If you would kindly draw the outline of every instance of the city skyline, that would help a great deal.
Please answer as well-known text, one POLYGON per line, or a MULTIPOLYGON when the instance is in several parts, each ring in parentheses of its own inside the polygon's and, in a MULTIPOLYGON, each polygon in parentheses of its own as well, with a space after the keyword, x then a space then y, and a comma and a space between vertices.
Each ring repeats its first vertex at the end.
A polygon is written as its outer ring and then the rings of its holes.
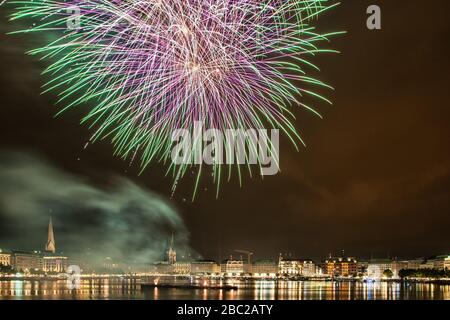
POLYGON ((409 259, 385 258, 372 258, 367 260, 350 256, 343 250, 318 261, 281 254, 276 259, 255 257, 253 252, 239 249, 233 250, 236 255, 220 261, 204 257, 184 256, 178 252, 173 231, 166 239, 164 250, 161 254, 161 260, 144 263, 136 263, 132 257, 127 260, 117 260, 111 257, 98 257, 97 264, 93 264, 83 256, 75 256, 56 252, 55 231, 52 217, 48 222, 45 251, 25 251, 0 248, 0 297, 64 297, 68 294, 81 299, 92 298, 95 291, 99 289, 98 297, 123 296, 124 293, 137 297, 150 294, 151 299, 159 300, 159 293, 181 290, 195 295, 200 288, 204 297, 220 290, 220 295, 215 298, 222 299, 230 290, 232 299, 244 299, 251 292, 259 299, 303 299, 309 296, 322 300, 345 299, 377 299, 446 299, 450 277, 450 254, 440 255, 409 259), (333 294, 322 295, 322 289, 333 294), (419 289, 411 290, 417 284, 419 289), (312 294, 318 290, 319 294, 312 294))
MULTIPOLYGON (((428 260, 433 259, 439 256, 449 256, 450 261, 450 250, 438 253, 427 253, 420 256, 408 257, 391 256, 388 251, 387 256, 375 256, 363 257, 350 254, 344 249, 337 252, 332 252, 320 259, 307 257, 306 256, 280 251, 277 256, 257 256, 253 252, 245 250, 232 250, 229 254, 219 258, 211 257, 207 257, 200 254, 193 255, 188 251, 184 251, 183 254, 177 253, 177 248, 173 231, 165 240, 166 245, 161 254, 162 259, 150 260, 146 261, 150 264, 164 261, 174 265, 178 261, 194 261, 198 260, 213 261, 220 263, 230 260, 241 261, 245 264, 268 260, 274 261, 283 259, 288 260, 299 260, 312 261, 315 263, 321 263, 328 260, 345 259, 353 259, 356 261, 365 261, 388 260, 392 261, 411 260, 421 260, 425 262, 428 260)), ((40 254, 43 253, 56 254, 56 248, 55 235, 52 217, 50 215, 47 230, 47 240, 42 250, 35 247, 28 252, 40 254)), ((16 251, 21 252, 26 252, 23 248, 11 247, 8 248, 2 247, 0 242, 0 250, 16 251)), ((114 262, 126 262, 126 260, 122 261, 113 257, 103 256, 99 259, 113 259, 114 262)), ((86 253, 86 248, 81 248, 74 254, 86 253)), ((129 257, 127 261, 132 261, 134 257, 129 257)), ((60 250, 59 255, 63 254, 65 250, 60 250)), ((66 257, 71 254, 66 252, 66 257)))

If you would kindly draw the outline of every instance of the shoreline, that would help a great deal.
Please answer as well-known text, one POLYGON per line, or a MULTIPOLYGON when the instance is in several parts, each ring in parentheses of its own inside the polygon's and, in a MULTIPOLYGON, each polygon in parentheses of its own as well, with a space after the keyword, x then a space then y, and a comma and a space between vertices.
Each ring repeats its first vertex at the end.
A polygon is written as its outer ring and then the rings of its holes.
MULTIPOLYGON (((252 278, 241 278, 243 279, 236 278, 235 281, 273 281, 280 282, 278 281, 297 282, 323 282, 350 283, 366 283, 365 279, 333 279, 327 278, 319 279, 315 278, 307 279, 309 278, 297 279, 274 279, 252 278)), ((389 283, 412 284, 427 284, 450 285, 450 279, 380 279, 373 282, 376 283, 389 283)), ((104 279, 125 280, 140 281, 144 280, 143 284, 147 285, 148 284, 144 281, 150 277, 160 277, 161 275, 154 276, 152 275, 137 276, 123 275, 98 275, 94 276, 82 276, 80 280, 99 280, 104 279)), ((68 277, 44 276, 23 276, 19 277, 15 276, 0 276, 0 282, 9 281, 65 281, 68 277)), ((174 275, 165 275, 169 277, 174 275)))

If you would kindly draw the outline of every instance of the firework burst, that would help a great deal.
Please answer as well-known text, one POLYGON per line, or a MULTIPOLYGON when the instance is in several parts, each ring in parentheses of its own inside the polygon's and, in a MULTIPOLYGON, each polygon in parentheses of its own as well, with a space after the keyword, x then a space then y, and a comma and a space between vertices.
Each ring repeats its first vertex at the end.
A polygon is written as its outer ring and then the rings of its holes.
MULTIPOLYGON (((315 67, 307 58, 318 53, 335 51, 320 48, 319 44, 335 33, 318 34, 310 22, 323 12, 337 6, 326 0, 70 0, 65 2, 49 0, 11 1, 16 7, 11 20, 30 18, 35 23, 29 28, 18 33, 55 32, 59 35, 57 39, 40 48, 29 51, 51 62, 44 73, 51 77, 43 90, 58 92, 61 112, 82 105, 90 107, 82 122, 88 122, 93 130, 91 141, 108 138, 113 142, 117 154, 126 159, 139 157, 141 169, 145 168, 153 161, 168 163, 168 173, 172 174, 176 182, 190 169, 191 165, 174 166, 170 159, 173 144, 171 137, 175 129, 184 128, 193 131, 195 121, 202 121, 206 128, 215 128, 223 131, 229 128, 241 129, 280 128, 294 143, 303 142, 292 124, 292 106, 302 106, 317 114, 313 109, 302 102, 301 95, 308 94, 329 102, 326 98, 306 89, 306 85, 329 87, 322 82, 307 75, 307 69, 315 67)), ((214 164, 212 172, 214 183, 220 184, 221 164, 214 164)), ((233 166, 228 166, 229 177, 233 166)), ((198 170, 197 181, 201 171, 201 165, 198 170)), ((241 169, 236 165, 240 177, 241 169)))

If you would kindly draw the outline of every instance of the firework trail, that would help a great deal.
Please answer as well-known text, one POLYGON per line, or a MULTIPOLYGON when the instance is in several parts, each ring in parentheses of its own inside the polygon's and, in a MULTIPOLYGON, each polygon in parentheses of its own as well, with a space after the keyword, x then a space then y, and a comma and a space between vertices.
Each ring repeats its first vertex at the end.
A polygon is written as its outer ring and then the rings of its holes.
MULTIPOLYGON (((318 34, 310 23, 322 13, 336 6, 327 0, 71 0, 65 2, 54 0, 24 0, 9 2, 17 6, 10 20, 31 19, 34 26, 14 33, 57 32, 59 37, 46 45, 29 52, 52 62, 43 72, 51 78, 44 87, 45 92, 54 91, 59 93, 58 103, 62 105, 60 113, 80 105, 89 106, 89 111, 81 121, 89 123, 94 130, 91 141, 108 138, 113 142, 117 154, 126 159, 134 158, 139 153, 141 169, 146 168, 153 161, 168 163, 168 173, 173 175, 175 183, 190 169, 191 165, 176 166, 169 162, 173 144, 171 137, 174 130, 181 128, 193 129, 195 121, 202 121, 206 128, 215 128, 223 132, 228 128, 240 129, 279 128, 295 143, 303 142, 292 124, 292 106, 302 106, 317 114, 315 110, 303 103, 301 97, 306 94, 330 102, 325 98, 303 87, 312 85, 329 87, 321 81, 308 76, 307 71, 315 67, 307 58, 319 53, 336 51, 319 48, 320 44, 336 33, 318 34)), ((221 164, 214 164, 212 177, 219 187, 221 177, 221 164)), ((201 165, 198 170, 197 183, 201 170, 201 165)), ((232 168, 228 166, 229 178, 232 168)), ((240 178, 241 169, 237 166, 240 178)))

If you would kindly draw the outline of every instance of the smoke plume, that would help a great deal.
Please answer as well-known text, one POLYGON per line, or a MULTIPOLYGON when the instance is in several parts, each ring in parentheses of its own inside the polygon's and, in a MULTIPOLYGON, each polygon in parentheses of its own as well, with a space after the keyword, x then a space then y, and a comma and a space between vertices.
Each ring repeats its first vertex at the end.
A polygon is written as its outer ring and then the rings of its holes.
POLYGON ((156 261, 161 259, 171 232, 175 233, 175 245, 180 253, 188 252, 188 233, 181 217, 170 203, 161 197, 142 188, 126 178, 114 177, 114 187, 101 188, 78 177, 67 173, 57 168, 44 159, 31 154, 12 152, 1 152, 0 157, 0 247, 34 250, 43 250, 45 244, 48 221, 52 216, 55 233, 57 251, 99 259, 107 257, 140 263, 156 261))

